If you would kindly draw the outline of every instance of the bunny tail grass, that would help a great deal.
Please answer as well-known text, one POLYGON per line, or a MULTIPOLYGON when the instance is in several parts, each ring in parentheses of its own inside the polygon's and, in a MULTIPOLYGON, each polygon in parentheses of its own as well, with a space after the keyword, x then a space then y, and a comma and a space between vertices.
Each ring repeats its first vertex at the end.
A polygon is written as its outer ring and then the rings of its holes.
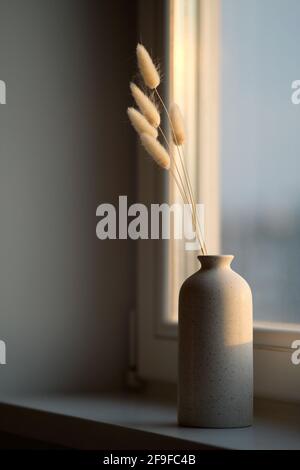
POLYGON ((160 83, 160 77, 158 71, 153 62, 147 50, 142 44, 138 44, 136 50, 138 65, 141 74, 146 85, 151 89, 156 88, 160 83))
POLYGON ((173 140, 176 146, 177 145, 182 145, 184 142, 185 138, 185 134, 183 118, 179 107, 176 103, 173 103, 170 108, 169 112, 173 130, 172 135, 173 140))
POLYGON ((149 135, 155 138, 157 138, 158 134, 157 130, 152 126, 144 116, 144 115, 139 112, 139 111, 132 107, 127 108, 127 113, 130 121, 132 125, 138 134, 140 134, 144 133, 149 135))
POLYGON ((140 136, 142 144, 146 150, 159 166, 167 170, 169 170, 170 166, 170 158, 168 153, 164 147, 154 138, 148 134, 144 133, 143 132, 140 136))
POLYGON ((133 83, 130 83, 130 87, 132 95, 136 103, 140 110, 152 126, 156 128, 160 126, 160 115, 155 105, 148 96, 144 94, 138 86, 133 83))

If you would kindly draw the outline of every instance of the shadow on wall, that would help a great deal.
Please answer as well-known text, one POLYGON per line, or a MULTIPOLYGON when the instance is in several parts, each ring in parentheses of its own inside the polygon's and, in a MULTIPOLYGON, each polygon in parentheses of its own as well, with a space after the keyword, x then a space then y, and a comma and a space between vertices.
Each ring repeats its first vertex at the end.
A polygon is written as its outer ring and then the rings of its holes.
POLYGON ((134 245, 129 241, 99 241, 96 237, 96 208, 102 202, 115 202, 120 194, 127 194, 130 201, 134 198, 135 135, 128 131, 125 112, 128 100, 128 84, 133 66, 136 37, 136 2, 81 0, 0 0, 0 51, 1 79, 5 80, 8 92, 7 104, 0 109, 1 146, 0 151, 0 216, 1 220, 0 241, 1 260, 0 269, 0 336, 7 345, 7 365, 0 369, 1 392, 13 392, 45 390, 94 390, 120 386, 127 363, 127 318, 134 299, 134 245))

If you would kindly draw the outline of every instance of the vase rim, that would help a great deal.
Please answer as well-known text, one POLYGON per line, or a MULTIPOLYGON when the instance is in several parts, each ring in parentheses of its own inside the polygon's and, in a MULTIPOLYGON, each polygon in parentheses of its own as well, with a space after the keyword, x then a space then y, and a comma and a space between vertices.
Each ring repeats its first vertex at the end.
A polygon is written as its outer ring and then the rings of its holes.
POLYGON ((231 263, 235 256, 231 255, 223 255, 213 254, 211 255, 200 255, 199 254, 198 259, 201 265, 201 269, 208 269, 222 267, 230 267, 231 263))
POLYGON ((200 260, 201 259, 214 259, 212 258, 221 259, 233 259, 234 257, 235 256, 230 254, 226 255, 220 254, 207 254, 203 255, 199 255, 196 257, 200 260))

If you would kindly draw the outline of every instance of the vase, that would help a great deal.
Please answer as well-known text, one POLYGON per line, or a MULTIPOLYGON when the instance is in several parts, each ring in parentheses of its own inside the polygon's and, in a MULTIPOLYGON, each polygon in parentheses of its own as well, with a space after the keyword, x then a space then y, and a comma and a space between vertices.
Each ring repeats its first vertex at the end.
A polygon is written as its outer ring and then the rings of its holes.
POLYGON ((250 287, 244 279, 231 269, 232 255, 204 255, 198 257, 201 265, 200 269, 184 281, 180 291, 179 304, 178 411, 178 425, 198 427, 223 428, 245 427, 252 424, 253 410, 253 337, 252 296, 250 287))

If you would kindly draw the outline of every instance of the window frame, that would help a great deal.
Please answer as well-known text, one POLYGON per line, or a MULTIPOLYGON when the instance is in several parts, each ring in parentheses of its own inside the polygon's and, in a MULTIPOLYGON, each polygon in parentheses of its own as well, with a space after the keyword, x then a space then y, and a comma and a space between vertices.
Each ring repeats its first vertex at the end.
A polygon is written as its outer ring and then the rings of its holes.
MULTIPOLYGON (((166 240, 138 240, 137 273, 137 374, 143 379, 150 381, 161 381, 175 383, 177 379, 177 325, 163 321, 167 302, 163 287, 168 267, 166 240)), ((260 322, 254 322, 254 392, 256 396, 287 401, 300 402, 300 366, 292 365, 291 356, 294 351, 291 347, 293 341, 300 338, 300 325, 288 325, 260 322)), ((150 2, 140 0, 138 4, 139 10, 139 26, 142 40, 155 57, 160 57, 164 65, 168 63, 167 51, 165 50, 166 38, 169 33, 166 19, 169 6, 167 1, 154 0, 150 2)), ((218 194, 219 178, 216 161, 209 165, 200 159, 199 174, 201 191, 197 196, 206 206, 206 220, 205 225, 207 241, 211 239, 210 252, 218 252, 219 240, 219 222, 220 218, 217 196, 212 200, 210 196, 211 190, 204 182, 213 180, 215 193, 218 194)), ((165 175, 157 170, 145 156, 143 151, 138 144, 138 200, 149 206, 153 203, 161 203, 166 200, 168 194, 165 175)), ((210 45, 202 53, 202 60, 207 61, 210 56, 214 62, 212 66, 217 67, 219 30, 218 21, 221 0, 199 0, 201 10, 200 29, 203 43, 210 45)), ((209 116, 209 121, 199 122, 200 136, 200 144, 199 155, 205 155, 209 147, 214 159, 218 153, 218 147, 211 148, 212 139, 216 140, 218 131, 217 118, 218 108, 215 104, 209 116), (214 135, 207 136, 206 128, 210 123, 214 123, 214 135)), ((218 82, 209 75, 205 76, 205 70, 210 70, 210 66, 201 69, 201 85, 200 94, 201 108, 205 113, 205 104, 201 92, 212 96, 215 92, 217 101, 218 82)), ((161 92, 167 97, 168 89, 161 92)))

